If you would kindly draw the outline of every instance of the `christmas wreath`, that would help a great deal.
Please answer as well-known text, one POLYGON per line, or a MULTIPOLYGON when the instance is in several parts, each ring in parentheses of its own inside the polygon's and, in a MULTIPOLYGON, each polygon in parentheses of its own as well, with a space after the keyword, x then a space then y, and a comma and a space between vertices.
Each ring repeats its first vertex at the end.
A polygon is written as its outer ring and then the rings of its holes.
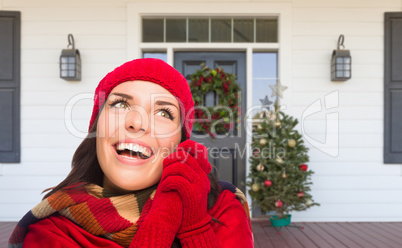
POLYGON ((237 122, 240 115, 241 108, 239 106, 239 91, 242 91, 236 81, 236 75, 224 72, 222 68, 211 69, 203 64, 201 64, 202 69, 197 71, 191 75, 191 81, 190 86, 195 106, 195 120, 193 125, 193 129, 195 133, 203 134, 208 133, 213 140, 217 134, 229 135, 230 129, 235 128, 233 124, 237 122), (208 107, 205 106, 205 98, 206 94, 212 92, 215 94, 216 106, 208 107))

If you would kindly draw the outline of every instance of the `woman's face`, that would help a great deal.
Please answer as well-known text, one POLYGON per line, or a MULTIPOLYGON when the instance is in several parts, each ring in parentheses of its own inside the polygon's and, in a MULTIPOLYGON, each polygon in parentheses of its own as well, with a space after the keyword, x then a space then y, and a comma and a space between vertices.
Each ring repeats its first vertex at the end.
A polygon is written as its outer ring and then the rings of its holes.
POLYGON ((100 114, 97 125, 96 151, 99 163, 104 174, 103 187, 118 193, 123 193, 146 188, 155 184, 160 180, 163 168, 162 163, 164 158, 175 150, 181 139, 180 113, 178 101, 168 90, 157 84, 151 82, 135 80, 119 84, 110 93, 100 114))

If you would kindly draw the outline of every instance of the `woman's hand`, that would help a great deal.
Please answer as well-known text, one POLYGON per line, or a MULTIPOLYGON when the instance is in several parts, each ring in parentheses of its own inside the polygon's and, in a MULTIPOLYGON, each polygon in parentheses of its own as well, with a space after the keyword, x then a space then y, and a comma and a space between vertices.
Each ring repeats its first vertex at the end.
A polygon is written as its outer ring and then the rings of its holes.
MULTIPOLYGON (((210 189, 210 182, 207 175, 211 170, 211 166, 208 160, 208 152, 206 147, 194 141, 188 140, 179 145, 174 153, 170 154, 163 162, 164 169, 160 185, 162 192, 170 192, 175 191, 179 194, 183 204, 183 219, 178 232, 178 238, 181 240, 182 244, 199 235, 203 236, 208 231, 212 231, 210 222, 212 217, 207 213, 207 200, 210 189)), ((208 241, 209 245, 204 247, 216 247, 216 245, 212 245, 216 240, 208 241)))

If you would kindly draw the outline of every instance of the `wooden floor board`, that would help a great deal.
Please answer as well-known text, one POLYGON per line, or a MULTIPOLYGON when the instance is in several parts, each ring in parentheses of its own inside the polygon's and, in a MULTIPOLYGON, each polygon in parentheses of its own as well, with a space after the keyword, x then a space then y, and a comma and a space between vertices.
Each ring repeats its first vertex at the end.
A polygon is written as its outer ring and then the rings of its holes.
POLYGON ((402 247, 402 240, 401 238, 402 234, 400 237, 396 237, 388 232, 381 229, 374 225, 376 223, 370 223, 372 222, 368 223, 361 223, 361 225, 362 225, 370 229, 371 229, 372 234, 378 236, 379 239, 384 240, 384 242, 392 247, 402 247))
POLYGON ((331 245, 328 241, 328 240, 323 237, 311 227, 310 223, 300 223, 304 228, 302 231, 317 247, 322 248, 332 248, 335 247, 331 245))
POLYGON ((374 236, 370 229, 367 229, 358 223, 355 223, 351 222, 353 223, 348 223, 348 225, 340 225, 347 229, 354 234, 362 239, 366 240, 368 244, 371 244, 370 248, 371 247, 384 248, 391 247, 389 246, 377 238, 375 234, 374 236))
POLYGON ((374 240, 367 240, 369 239, 367 233, 362 232, 359 228, 355 228, 349 224, 347 225, 343 225, 339 223, 334 223, 335 226, 336 224, 336 228, 341 229, 348 234, 347 236, 355 241, 356 243, 365 248, 381 248, 371 242, 374 240))
POLYGON ((306 234, 306 232, 304 232, 304 228, 303 223, 293 223, 293 224, 301 227, 303 228, 299 228, 293 227, 295 229, 292 229, 290 233, 294 236, 297 241, 305 248, 319 248, 319 246, 318 246, 313 242, 311 240, 306 234))
POLYGON ((326 230, 322 228, 323 223, 312 223, 308 225, 322 237, 328 241, 333 247, 340 248, 347 247, 337 239, 340 239, 336 237, 331 233, 327 232, 326 230))

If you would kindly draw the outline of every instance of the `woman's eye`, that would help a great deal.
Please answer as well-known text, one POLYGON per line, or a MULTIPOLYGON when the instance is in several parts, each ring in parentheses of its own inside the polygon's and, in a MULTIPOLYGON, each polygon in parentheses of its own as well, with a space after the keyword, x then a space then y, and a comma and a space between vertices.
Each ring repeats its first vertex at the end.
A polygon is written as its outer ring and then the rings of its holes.
POLYGON ((112 106, 114 107, 121 108, 125 109, 129 107, 127 103, 121 102, 117 102, 119 103, 116 103, 112 106))
POLYGON ((167 112, 169 111, 163 110, 159 110, 161 111, 157 112, 157 115, 159 115, 166 118, 171 119, 172 119, 170 113, 167 112))

